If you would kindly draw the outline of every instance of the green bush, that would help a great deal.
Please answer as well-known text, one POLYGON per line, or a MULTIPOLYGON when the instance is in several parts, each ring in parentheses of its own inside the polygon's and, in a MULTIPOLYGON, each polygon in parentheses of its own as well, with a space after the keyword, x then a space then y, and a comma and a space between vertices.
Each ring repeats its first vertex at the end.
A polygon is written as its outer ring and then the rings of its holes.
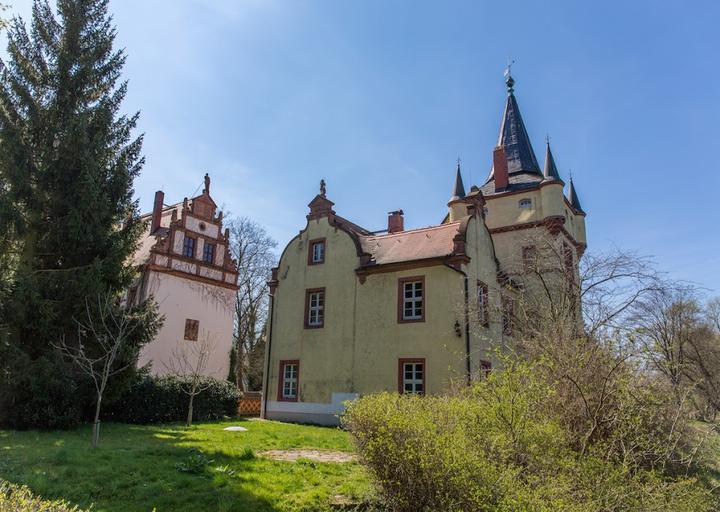
POLYGON ((12 429, 35 429, 48 430, 73 428, 79 425, 82 413, 77 395, 78 391, 74 369, 71 365, 52 353, 31 361, 24 355, 14 357, 11 364, 15 367, 14 377, 0 384, 0 411, 0 424, 12 429))
POLYGON ((566 431, 552 416, 545 404, 554 391, 537 377, 536 368, 529 364, 515 363, 455 395, 419 397, 387 393, 365 397, 349 405, 343 419, 344 426, 351 432, 364 462, 369 468, 384 505, 395 512, 426 511, 471 511, 562 510, 566 511, 635 510, 712 511, 709 493, 692 479, 670 479, 650 471, 640 470, 590 454, 581 455, 573 449, 566 431))
MULTIPOLYGON (((187 418, 188 396, 183 390, 183 386, 187 384, 187 378, 170 376, 161 377, 142 376, 129 390, 110 405, 103 415, 105 420, 142 424, 183 421, 187 418)), ((241 394, 233 383, 204 376, 201 388, 207 388, 194 398, 193 413, 193 421, 213 420, 236 415, 238 404, 241 394)))
POLYGON ((35 497, 27 487, 15 485, 0 480, 0 512, 82 512, 82 510, 76 506, 71 506, 62 500, 50 501, 35 497))

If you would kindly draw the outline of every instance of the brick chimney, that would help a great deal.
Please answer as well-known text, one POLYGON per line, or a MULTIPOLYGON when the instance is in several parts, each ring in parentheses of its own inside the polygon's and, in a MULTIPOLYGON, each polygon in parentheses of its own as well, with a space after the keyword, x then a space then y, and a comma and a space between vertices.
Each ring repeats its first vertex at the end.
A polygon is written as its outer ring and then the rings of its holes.
POLYGON ((164 197, 164 192, 159 190, 155 194, 154 204, 153 209, 152 216, 150 233, 153 234, 160 226, 163 207, 164 197))
POLYGON ((404 231, 404 212, 401 210, 393 211, 388 213, 388 233, 396 233, 404 231))
POLYGON ((509 179, 507 159, 502 146, 497 146, 493 152, 493 172, 495 188, 496 193, 507 190, 509 183, 509 179))

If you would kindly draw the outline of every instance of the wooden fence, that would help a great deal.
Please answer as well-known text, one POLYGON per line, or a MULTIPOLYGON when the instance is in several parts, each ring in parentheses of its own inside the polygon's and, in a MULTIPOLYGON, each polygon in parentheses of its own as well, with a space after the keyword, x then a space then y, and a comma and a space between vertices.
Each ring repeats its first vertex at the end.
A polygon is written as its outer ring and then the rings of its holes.
POLYGON ((240 400, 238 406, 238 414, 241 416, 259 416, 261 411, 261 404, 262 392, 244 392, 243 396, 240 400))

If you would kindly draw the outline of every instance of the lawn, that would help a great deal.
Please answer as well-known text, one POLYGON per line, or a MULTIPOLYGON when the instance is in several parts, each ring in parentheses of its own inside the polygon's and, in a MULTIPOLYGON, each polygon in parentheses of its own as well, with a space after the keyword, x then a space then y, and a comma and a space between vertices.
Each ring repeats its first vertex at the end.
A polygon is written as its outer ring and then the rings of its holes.
POLYGON ((188 429, 179 425, 144 426, 120 424, 103 424, 100 447, 94 451, 90 449, 90 427, 84 427, 74 431, 38 432, 0 431, 0 478, 27 486, 36 494, 49 498, 61 498, 83 507, 93 506, 93 511, 159 511, 276 511, 329 510, 331 502, 366 500, 370 492, 369 479, 358 462, 322 463, 301 459, 296 462, 275 461, 256 455, 265 450, 304 448, 353 452, 348 433, 338 429, 260 421, 233 420, 198 424, 188 429), (228 425, 242 425, 248 432, 223 431, 228 425))

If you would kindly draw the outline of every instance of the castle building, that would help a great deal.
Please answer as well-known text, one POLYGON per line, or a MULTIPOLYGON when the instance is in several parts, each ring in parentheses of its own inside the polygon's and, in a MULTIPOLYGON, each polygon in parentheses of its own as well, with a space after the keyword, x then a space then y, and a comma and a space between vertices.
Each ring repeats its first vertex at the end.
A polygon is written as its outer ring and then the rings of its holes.
POLYGON ((223 230, 223 212, 216 213, 217 206, 210 194, 210 178, 206 173, 202 193, 192 199, 169 205, 164 205, 164 192, 156 191, 153 211, 140 217, 146 226, 133 261, 140 275, 128 294, 128 301, 135 304, 152 297, 157 303, 164 322, 155 339, 142 348, 138 365, 150 364, 152 375, 169 374, 175 356, 184 352, 190 357, 196 357, 199 352, 187 344, 202 344, 209 352, 203 373, 223 380, 228 376, 232 343, 238 272, 237 265, 230 254, 228 229, 223 230))
POLYGON ((386 229, 372 232, 338 215, 322 181, 320 192, 309 204, 306 227, 286 245, 270 282, 271 306, 266 353, 263 412, 264 418, 335 425, 345 401, 372 392, 440 393, 454 385, 480 378, 496 364, 494 348, 512 341, 512 298, 506 290, 522 286, 523 274, 515 266, 528 258, 535 248, 528 244, 529 235, 546 236, 565 251, 566 262, 574 273, 586 245, 584 214, 571 180, 567 198, 548 141, 544 170, 540 169, 523 122, 513 90, 514 80, 507 76, 508 95, 490 175, 481 187, 474 186, 466 194, 459 162, 445 217, 440 224, 418 229, 405 229, 403 210, 390 212, 386 229))

